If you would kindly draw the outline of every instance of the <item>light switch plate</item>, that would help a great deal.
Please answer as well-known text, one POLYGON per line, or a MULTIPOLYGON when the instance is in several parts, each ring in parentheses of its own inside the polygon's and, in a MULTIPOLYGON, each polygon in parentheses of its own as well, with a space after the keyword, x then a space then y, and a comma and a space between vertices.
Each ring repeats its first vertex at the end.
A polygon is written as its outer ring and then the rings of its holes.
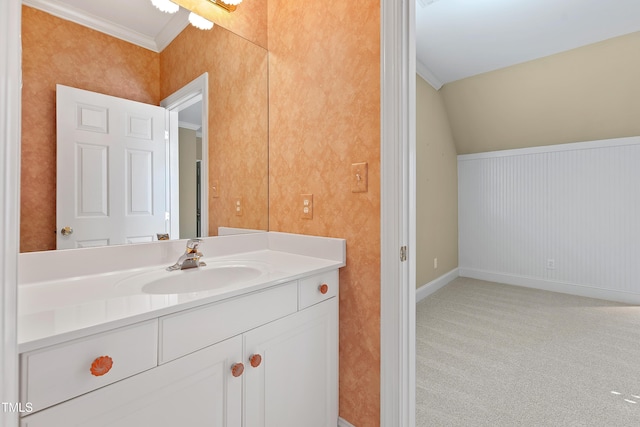
POLYGON ((301 219, 313 219, 313 194, 301 194, 300 201, 301 211, 302 212, 301 219))
POLYGON ((360 163, 353 163, 351 166, 351 191, 355 193, 358 192, 368 192, 368 162, 362 162, 360 163))
POLYGON ((211 186, 211 197, 214 198, 218 198, 219 196, 219 185, 218 180, 213 180, 211 186))

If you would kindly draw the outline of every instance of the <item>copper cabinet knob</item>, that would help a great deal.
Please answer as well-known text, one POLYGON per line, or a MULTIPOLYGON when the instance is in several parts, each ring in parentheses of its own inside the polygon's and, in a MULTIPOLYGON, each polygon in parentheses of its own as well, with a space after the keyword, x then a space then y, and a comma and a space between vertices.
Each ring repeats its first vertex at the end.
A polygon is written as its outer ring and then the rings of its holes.
POLYGON ((320 292, 320 293, 325 294, 328 292, 329 288, 327 284, 326 283, 322 283, 318 288, 320 292))
POLYGON ((244 371, 244 367, 243 363, 235 363, 231 368, 232 375, 235 377, 238 377, 242 375, 244 371))
POLYGON ((95 376, 100 376, 104 375, 109 372, 113 365, 113 361, 111 357, 104 355, 106 356, 101 356, 95 359, 92 363, 90 369, 91 374, 95 376))
POLYGON ((261 365, 262 359, 261 355, 257 354, 253 354, 249 359, 251 366, 255 368, 261 365))

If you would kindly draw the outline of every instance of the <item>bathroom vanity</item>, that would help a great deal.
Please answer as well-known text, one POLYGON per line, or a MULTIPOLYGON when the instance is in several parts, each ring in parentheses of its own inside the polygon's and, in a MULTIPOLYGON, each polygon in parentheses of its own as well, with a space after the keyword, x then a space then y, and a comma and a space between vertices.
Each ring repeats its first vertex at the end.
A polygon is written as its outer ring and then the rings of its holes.
POLYGON ((221 426, 334 427, 338 419, 338 269, 346 264, 345 240, 268 232, 249 235, 228 236, 204 239, 201 248, 206 267, 168 272, 164 270, 184 251, 184 241, 161 242, 76 252, 76 256, 88 260, 78 276, 61 277, 66 262, 73 263, 74 250, 21 255, 20 267, 25 279, 19 289, 20 381, 21 404, 33 409, 21 417, 22 427, 89 426, 177 426, 196 425, 221 426), (100 268, 97 260, 109 260, 110 269, 100 268), (60 273, 46 275, 46 266, 60 273), (132 267, 132 258, 145 265, 132 267), (144 250, 144 256, 131 255, 144 250))

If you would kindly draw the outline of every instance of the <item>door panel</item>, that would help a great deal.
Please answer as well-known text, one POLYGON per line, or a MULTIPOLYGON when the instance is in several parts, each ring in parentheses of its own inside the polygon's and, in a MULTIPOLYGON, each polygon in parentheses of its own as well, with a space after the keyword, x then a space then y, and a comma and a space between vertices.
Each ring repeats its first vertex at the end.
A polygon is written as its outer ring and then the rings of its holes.
POLYGON ((244 343, 245 361, 255 354, 262 356, 262 363, 257 367, 247 366, 245 373, 244 427, 335 427, 338 421, 337 348, 337 299, 333 298, 317 305, 250 331, 244 334, 244 343))
POLYGON ((127 205, 126 216, 139 215, 153 215, 153 190, 154 184, 153 169, 153 152, 138 150, 126 150, 126 165, 127 179, 125 189, 125 194, 127 205))
POLYGON ((109 216, 108 209, 108 146, 102 146, 78 143, 76 146, 76 174, 79 178, 77 187, 78 193, 76 196, 79 202, 77 205, 76 217, 105 217, 109 216))

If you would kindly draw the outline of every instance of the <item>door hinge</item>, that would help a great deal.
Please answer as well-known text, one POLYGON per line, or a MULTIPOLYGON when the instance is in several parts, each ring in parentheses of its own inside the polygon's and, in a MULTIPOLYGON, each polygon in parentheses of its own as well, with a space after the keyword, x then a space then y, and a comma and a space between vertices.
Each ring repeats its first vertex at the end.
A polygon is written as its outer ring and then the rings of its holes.
POLYGON ((405 262, 407 259, 407 246, 402 246, 400 249, 400 258, 401 262, 405 262))

